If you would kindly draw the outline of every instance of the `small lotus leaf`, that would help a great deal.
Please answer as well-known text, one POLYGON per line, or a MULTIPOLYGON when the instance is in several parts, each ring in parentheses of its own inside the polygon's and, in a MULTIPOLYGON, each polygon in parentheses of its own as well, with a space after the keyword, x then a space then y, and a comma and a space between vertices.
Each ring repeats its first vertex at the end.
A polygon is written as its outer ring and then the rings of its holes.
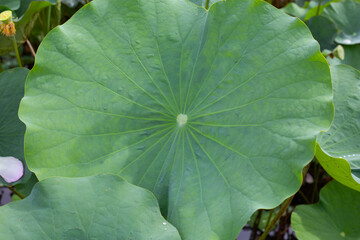
POLYGON ((291 217, 291 225, 295 232, 298 239, 303 240, 358 240, 360 235, 360 221, 358 216, 360 215, 360 209, 359 205, 360 201, 360 192, 355 191, 333 180, 324 187, 320 192, 320 198, 319 202, 313 205, 301 205, 296 207, 291 217))
POLYGON ((327 172, 338 181, 350 187, 360 191, 360 93, 360 72, 352 67, 344 65, 331 66, 331 73, 333 82, 334 94, 335 116, 330 129, 326 132, 319 134, 317 141, 320 146, 317 146, 316 157, 327 172))
POLYGON ((176 229, 161 216, 158 204, 155 197, 148 191, 130 184, 119 177, 114 175, 100 175, 81 178, 50 178, 36 184, 31 194, 23 200, 8 204, 0 208, 0 230, 2 239, 11 240, 57 239, 61 240, 84 239, 127 239, 146 240, 150 239, 159 240, 180 240, 180 236, 176 229))

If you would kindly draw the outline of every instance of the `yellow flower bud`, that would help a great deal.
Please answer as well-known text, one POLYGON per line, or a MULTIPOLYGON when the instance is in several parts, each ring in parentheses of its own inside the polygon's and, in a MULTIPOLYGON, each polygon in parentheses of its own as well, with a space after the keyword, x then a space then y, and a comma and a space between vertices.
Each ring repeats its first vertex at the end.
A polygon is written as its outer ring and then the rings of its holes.
POLYGON ((15 23, 13 22, 9 22, 11 23, 4 23, 1 25, 0 26, 0 32, 4 35, 8 37, 11 37, 15 35, 16 31, 15 27, 15 23))

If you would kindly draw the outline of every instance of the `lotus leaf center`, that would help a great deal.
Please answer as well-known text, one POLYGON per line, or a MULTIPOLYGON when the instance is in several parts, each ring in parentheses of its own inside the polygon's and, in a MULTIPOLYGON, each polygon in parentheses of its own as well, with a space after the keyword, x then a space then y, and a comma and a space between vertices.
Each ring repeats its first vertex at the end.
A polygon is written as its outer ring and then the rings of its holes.
POLYGON ((177 122, 180 127, 185 125, 187 122, 188 118, 186 114, 179 114, 177 117, 177 122))

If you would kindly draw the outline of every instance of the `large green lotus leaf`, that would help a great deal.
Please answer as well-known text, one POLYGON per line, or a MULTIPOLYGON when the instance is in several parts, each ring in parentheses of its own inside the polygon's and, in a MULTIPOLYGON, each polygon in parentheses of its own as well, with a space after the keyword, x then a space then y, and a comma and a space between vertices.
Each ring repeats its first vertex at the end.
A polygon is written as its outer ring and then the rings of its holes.
POLYGON ((180 240, 180 236, 176 229, 161 216, 158 204, 154 196, 148 191, 130 184, 119 177, 114 175, 100 175, 81 178, 51 178, 36 184, 30 196, 20 201, 14 202, 0 208, 0 232, 3 239, 11 240, 56 239, 62 240, 75 239, 127 239, 146 240, 150 239, 169 240, 180 240))
POLYGON ((330 65, 335 65, 344 64, 349 65, 359 70, 360 70, 360 44, 356 44, 358 45, 345 45, 343 46, 345 55, 345 59, 341 60, 337 58, 336 57, 332 59, 329 57, 327 57, 327 60, 330 65))
POLYGON ((335 41, 341 44, 351 45, 360 43, 360 20, 359 16, 360 10, 360 2, 353 0, 344 0, 346 1, 330 3, 323 11, 322 15, 326 16, 333 20, 341 32, 336 36, 335 41))
POLYGON ((296 207, 291 217, 291 225, 295 232, 299 240, 339 240, 343 239, 350 240, 358 240, 360 235, 360 222, 359 218, 360 212, 360 193, 349 188, 333 180, 324 187, 320 192, 320 198, 319 202, 313 205, 301 205, 296 207))
MULTIPOLYGON (((38 17, 39 12, 43 9, 52 5, 52 2, 44 1, 32 1, 28 7, 24 15, 16 15, 21 17, 17 20, 15 20, 16 35, 15 35, 18 45, 24 43, 30 34, 33 27, 38 17)), ((7 53, 11 51, 14 51, 13 42, 12 38, 9 38, 1 34, 0 35, 0 55, 7 53)), ((22 10, 21 9, 18 10, 21 14, 22 10)))
POLYGON ((311 18, 310 18, 306 23, 310 30, 313 35, 314 38, 319 42, 321 50, 326 49, 332 49, 336 47, 336 45, 334 41, 337 30, 336 26, 329 18, 321 16, 315 16, 311 18))
POLYGON ((26 94, 20 108, 20 117, 27 125, 25 150, 27 161, 40 180, 54 175, 69 176, 83 176, 107 172, 119 174, 129 181, 153 191, 158 199, 164 216, 177 227, 184 239, 234 239, 254 211, 259 208, 273 208, 300 188, 303 167, 313 158, 316 134, 330 126, 333 117, 332 90, 328 65, 319 50, 319 46, 303 22, 287 15, 262 1, 230 0, 213 4, 208 11, 188 1, 176 0, 116 0, 102 1, 98 0, 86 5, 65 24, 48 34, 38 51, 35 65, 27 80, 26 94))
MULTIPOLYGON (((1 111, 0 120, 0 157, 5 157, 12 156, 22 161, 25 168, 25 177, 19 181, 21 182, 26 181, 29 176, 30 178, 30 173, 27 168, 24 157, 24 141, 25 125, 18 119, 18 110, 20 101, 24 95, 24 86, 26 78, 29 72, 29 70, 25 68, 16 68, 14 69, 8 70, 0 74, 0 107, 1 111)), ((0 177, 0 182, 4 184, 8 183, 1 178, 0 177)))
POLYGON ((317 158, 327 172, 338 181, 350 187, 360 191, 360 93, 360 72, 352 67, 344 65, 331 66, 331 74, 333 82, 334 94, 335 116, 331 127, 327 132, 319 134, 317 141, 319 145, 316 152, 317 158))

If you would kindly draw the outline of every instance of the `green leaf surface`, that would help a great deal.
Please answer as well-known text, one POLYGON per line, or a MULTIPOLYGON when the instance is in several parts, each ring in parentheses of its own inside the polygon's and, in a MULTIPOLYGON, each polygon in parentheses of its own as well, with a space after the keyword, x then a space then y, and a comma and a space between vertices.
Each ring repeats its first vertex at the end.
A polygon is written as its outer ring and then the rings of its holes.
POLYGON ((331 49, 335 48, 337 44, 336 45, 334 41, 337 30, 336 26, 329 18, 321 16, 315 16, 311 18, 306 22, 306 23, 310 30, 314 38, 319 42, 321 50, 326 49, 331 49))
POLYGON ((82 178, 50 178, 36 184, 30 196, 23 200, 8 204, 0 208, 0 230, 2 239, 10 240, 57 239, 61 240, 76 239, 127 239, 146 240, 150 239, 163 240, 180 240, 180 236, 176 229, 161 216, 158 204, 154 196, 148 191, 130 184, 119 177, 114 175, 100 175, 82 178))
POLYGON ((346 0, 344 1, 331 3, 323 10, 322 15, 326 16, 332 20, 337 26, 340 31, 340 33, 336 36, 335 41, 341 44, 350 45, 359 44, 360 42, 360 2, 353 0, 346 0))
MULTIPOLYGON (((21 18, 17 21, 15 21, 16 35, 17 44, 20 45, 24 43, 29 35, 30 35, 32 29, 37 19, 38 15, 39 12, 43 9, 52 5, 52 3, 47 1, 32 1, 29 6, 24 15, 18 15, 23 12, 19 8, 19 14, 16 16, 21 16, 21 18)), ((13 51, 14 51, 13 42, 13 40, 3 35, 0 35, 0 55, 13 51)))
POLYGON ((11 10, 17 10, 20 6, 20 0, 0 0, 0 7, 6 7, 10 9, 11 10))
POLYGON ((25 146, 27 161, 40 180, 54 175, 71 176, 84 176, 107 172, 119 174, 130 182, 152 190, 157 197, 164 216, 177 227, 184 239, 234 239, 254 211, 259 208, 273 208, 295 192, 301 185, 303 167, 313 158, 316 134, 330 126, 333 115, 332 90, 328 66, 309 30, 300 20, 290 17, 263 1, 230 0, 214 4, 208 11, 188 1, 147 0, 93 1, 81 9, 67 23, 48 34, 38 51, 35 65, 28 78, 26 92, 20 111, 21 119, 28 125, 25 146))
POLYGON ((317 141, 319 145, 316 152, 316 157, 324 168, 333 178, 349 187, 353 188, 360 191, 360 94, 360 72, 352 67, 344 65, 331 66, 331 74, 333 83, 334 93, 335 117, 330 129, 326 132, 319 134, 317 141))
POLYGON ((360 203, 360 193, 349 188, 333 180, 324 187, 320 192, 320 199, 318 203, 313 205, 301 205, 296 207, 291 217, 291 225, 295 232, 298 239, 301 240, 339 240, 343 239, 350 240, 358 240, 360 235, 360 222, 359 218, 360 214, 359 201, 360 203))
MULTIPOLYGON (((8 70, 0 74, 0 94, 1 98, 0 103, 1 114, 0 117, 0 156, 3 157, 12 156, 22 161, 25 169, 25 176, 19 182, 26 181, 30 174, 29 170, 26 167, 24 156, 24 141, 25 125, 18 119, 18 110, 20 101, 24 95, 24 86, 26 78, 29 72, 29 70, 25 68, 16 68, 14 69, 8 70)), ((0 182, 4 184, 8 184, 3 180, 0 176, 0 182)))
POLYGON ((225 1, 223 0, 189 0, 189 1, 194 3, 202 7, 206 7, 207 3, 209 8, 212 4, 213 4, 220 1, 225 1))

